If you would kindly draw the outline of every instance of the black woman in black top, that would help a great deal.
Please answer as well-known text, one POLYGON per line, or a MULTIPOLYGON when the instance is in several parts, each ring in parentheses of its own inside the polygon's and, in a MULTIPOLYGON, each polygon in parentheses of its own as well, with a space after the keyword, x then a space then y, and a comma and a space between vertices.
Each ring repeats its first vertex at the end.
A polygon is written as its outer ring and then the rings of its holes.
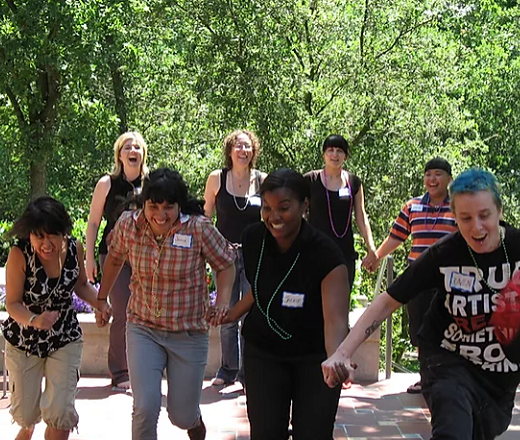
POLYGON ((329 390, 322 379, 320 363, 336 349, 340 340, 347 334, 350 291, 344 257, 336 244, 301 218, 308 207, 309 197, 308 183, 302 175, 292 170, 280 169, 268 175, 261 188, 263 222, 251 225, 244 232, 242 241, 246 274, 252 288, 242 300, 230 310, 224 322, 235 321, 249 311, 244 323, 243 334, 245 340, 244 363, 248 411, 252 439, 287 439, 289 422, 293 428, 293 438, 301 440, 331 440, 341 386, 329 390))

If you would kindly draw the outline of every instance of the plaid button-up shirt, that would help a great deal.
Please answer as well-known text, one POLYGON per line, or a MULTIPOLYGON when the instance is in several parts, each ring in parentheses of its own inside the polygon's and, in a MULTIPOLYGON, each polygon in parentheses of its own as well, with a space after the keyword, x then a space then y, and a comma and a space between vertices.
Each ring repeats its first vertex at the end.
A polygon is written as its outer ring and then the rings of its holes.
POLYGON ((209 303, 209 298, 206 280, 206 260, 216 272, 222 270, 232 265, 236 257, 236 251, 218 231, 209 219, 201 215, 190 216, 181 214, 179 220, 169 235, 165 238, 162 246, 158 244, 147 222, 142 210, 123 213, 113 230, 109 250, 116 258, 129 261, 132 268, 132 275, 130 283, 131 296, 129 301, 127 315, 130 322, 168 331, 183 331, 188 330, 207 331, 209 327, 204 317, 209 303))

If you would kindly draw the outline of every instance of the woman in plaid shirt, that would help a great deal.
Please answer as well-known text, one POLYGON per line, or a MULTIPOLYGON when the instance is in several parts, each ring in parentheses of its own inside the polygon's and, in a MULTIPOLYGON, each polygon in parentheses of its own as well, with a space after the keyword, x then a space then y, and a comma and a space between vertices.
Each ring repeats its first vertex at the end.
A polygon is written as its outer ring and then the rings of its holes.
MULTIPOLYGON (((105 300, 124 262, 128 260, 132 268, 132 276, 130 284, 131 296, 128 307, 127 339, 129 372, 134 399, 132 430, 132 440, 157 439, 156 427, 161 405, 161 378, 166 368, 168 385, 167 408, 170 421, 182 429, 187 429, 190 439, 204 440, 206 430, 201 418, 199 404, 208 351, 208 324, 205 318, 209 300, 206 282, 205 265, 207 261, 217 273, 218 293, 213 313, 222 316, 226 313, 235 274, 234 262, 236 255, 235 250, 204 215, 202 203, 188 195, 187 186, 178 172, 164 167, 151 173, 144 181, 141 198, 144 203, 143 209, 123 213, 113 231, 98 299, 105 300)), ((98 317, 100 325, 106 325, 107 312, 98 317)))

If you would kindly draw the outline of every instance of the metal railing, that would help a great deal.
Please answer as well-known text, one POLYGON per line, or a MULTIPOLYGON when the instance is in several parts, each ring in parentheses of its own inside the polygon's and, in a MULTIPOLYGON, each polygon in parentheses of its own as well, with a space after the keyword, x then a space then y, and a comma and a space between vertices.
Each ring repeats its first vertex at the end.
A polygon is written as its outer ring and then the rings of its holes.
MULTIPOLYGON (((386 286, 389 287, 393 282, 393 259, 391 255, 387 255, 381 262, 377 277, 374 295, 374 298, 378 296, 381 292, 384 277, 386 271, 386 286)), ((392 346, 392 315, 386 319, 386 331, 385 338, 386 342, 385 357, 385 375, 386 379, 390 379, 393 365, 392 358, 393 347, 392 346)))

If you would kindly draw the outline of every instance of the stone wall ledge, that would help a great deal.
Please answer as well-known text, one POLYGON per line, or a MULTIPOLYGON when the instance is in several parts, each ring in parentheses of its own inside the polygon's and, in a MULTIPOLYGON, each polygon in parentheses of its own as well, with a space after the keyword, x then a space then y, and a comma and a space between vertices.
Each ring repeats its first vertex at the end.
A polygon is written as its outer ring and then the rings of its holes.
MULTIPOLYGON (((81 367, 81 373, 85 375, 108 376, 107 357, 109 334, 109 326, 98 328, 95 323, 95 318, 93 314, 79 313, 78 318, 83 332, 84 346, 81 367)), ((357 363, 356 380, 361 381, 377 381, 379 369, 379 345, 380 333, 378 329, 370 338, 366 340, 358 350, 353 358, 353 362, 357 363)), ((210 342, 206 378, 214 377, 220 364, 220 352, 219 329, 211 328, 210 333, 210 342)), ((353 326, 365 309, 354 309, 350 314, 350 325, 353 326)), ((0 322, 4 321, 8 316, 7 312, 0 312, 0 322)), ((4 344, 3 337, 0 333, 0 346, 3 350, 4 344)), ((0 365, 3 365, 3 353, 0 353, 0 365)))

